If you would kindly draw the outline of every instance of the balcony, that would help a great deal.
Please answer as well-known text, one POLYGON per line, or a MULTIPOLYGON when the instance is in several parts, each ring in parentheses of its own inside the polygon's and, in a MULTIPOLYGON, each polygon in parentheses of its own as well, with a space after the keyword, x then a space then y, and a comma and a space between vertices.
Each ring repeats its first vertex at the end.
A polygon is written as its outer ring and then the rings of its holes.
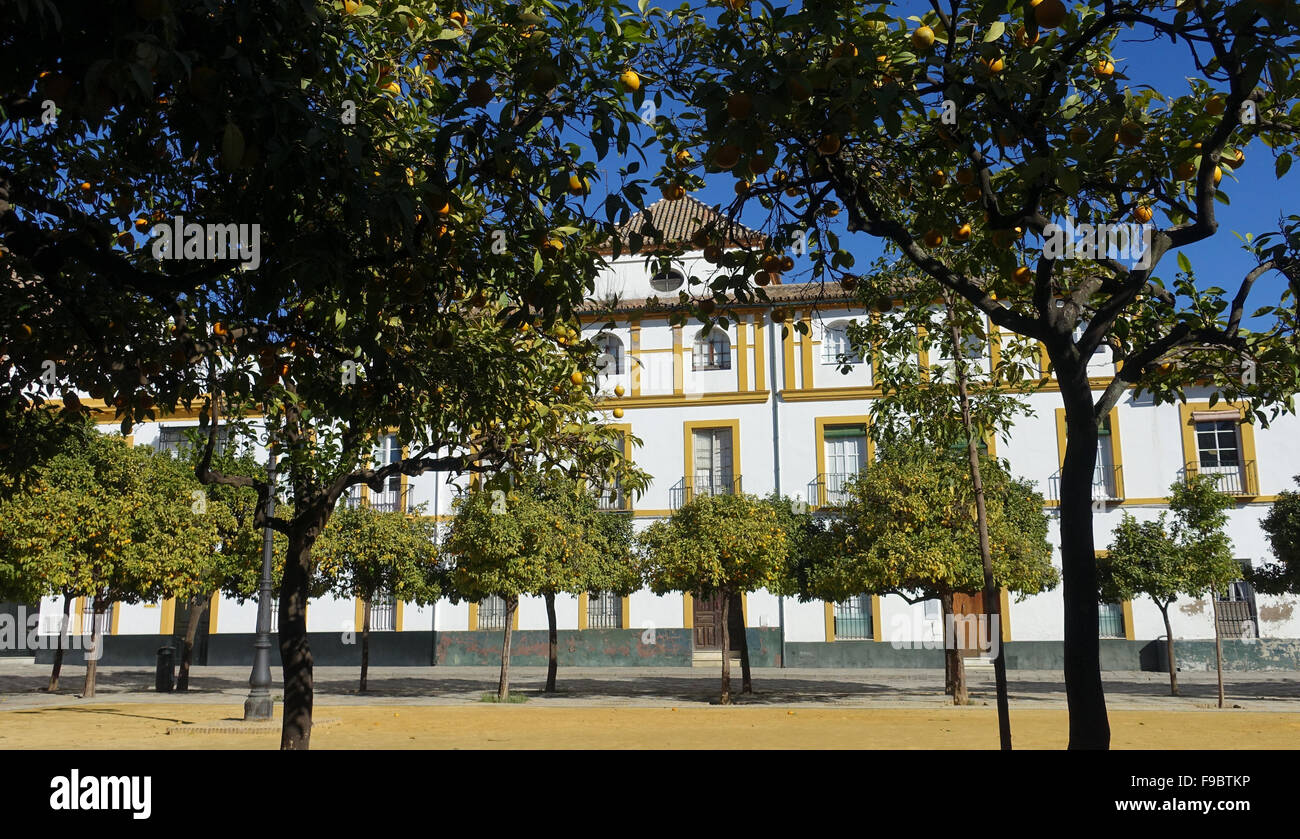
POLYGON ((832 508, 841 506, 850 499, 851 494, 848 490, 848 483, 858 475, 851 473, 821 473, 813 480, 808 483, 807 488, 808 505, 812 509, 832 508))
POLYGON ((1233 496, 1247 497, 1259 495, 1259 489, 1256 462, 1252 460, 1235 466, 1204 467, 1195 462, 1186 463, 1183 472, 1184 482, 1189 476, 1199 474, 1215 478, 1218 491, 1233 496))
POLYGON ((693 479, 685 476, 669 490, 670 509, 675 510, 679 509, 698 495, 712 496, 717 495, 732 495, 741 493, 741 476, 737 475, 713 474, 701 472, 693 479))
POLYGON ((595 492, 598 510, 605 512, 626 512, 632 509, 630 499, 618 483, 598 487, 595 492))
MULTIPOLYGON (((1109 466, 1099 465, 1094 469, 1091 496, 1094 501, 1118 501, 1123 499, 1123 493, 1122 466, 1109 466)), ((1059 469, 1049 480, 1050 500, 1058 502, 1061 500, 1061 473, 1059 469)))
POLYGON ((410 512, 414 506, 411 502, 411 493, 409 487, 404 491, 368 492, 363 500, 359 488, 353 488, 353 491, 343 495, 340 499, 340 505, 351 508, 364 507, 379 512, 410 512))

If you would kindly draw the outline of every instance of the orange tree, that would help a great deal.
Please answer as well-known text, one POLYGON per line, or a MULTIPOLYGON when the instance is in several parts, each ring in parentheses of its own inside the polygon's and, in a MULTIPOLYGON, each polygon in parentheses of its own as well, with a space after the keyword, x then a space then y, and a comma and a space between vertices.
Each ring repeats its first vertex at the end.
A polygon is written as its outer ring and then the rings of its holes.
MULTIPOLYGON (((610 460, 609 433, 594 422, 593 348, 577 338, 574 312, 599 269, 588 245, 606 239, 645 194, 630 165, 602 200, 588 193, 601 157, 631 150, 648 90, 636 68, 657 64, 643 55, 659 11, 633 12, 617 2, 527 6, 488 0, 456 13, 440 5, 273 2, 224 4, 177 0, 162 4, 73 3, 56 14, 44 3, 28 2, 20 25, 5 29, 4 101, 18 120, 5 138, 0 205, 4 428, 62 427, 38 408, 63 389, 69 414, 85 411, 73 388, 107 404, 124 426, 206 399, 209 430, 259 414, 289 485, 289 501, 269 524, 289 540, 281 597, 279 640, 286 681, 283 748, 308 748, 313 690, 304 612, 311 583, 311 549, 343 491, 402 472, 491 470, 540 452, 543 460, 610 460), (172 259, 161 236, 144 242, 123 229, 154 231, 179 216, 198 224, 249 226, 243 231, 197 229, 172 259), (366 459, 380 433, 395 429, 409 447, 400 461, 369 469, 366 459), (39 120, 46 95, 59 106, 56 126, 39 120), (232 238, 245 248, 215 254, 205 246, 232 238)), ((261 478, 229 474, 201 461, 200 480, 268 491, 261 478)), ((9 451, 11 474, 25 469, 18 446, 9 451)))
POLYGON ((1297 382, 1296 346, 1280 338, 1294 327, 1294 299, 1285 295, 1253 313, 1268 325, 1260 332, 1242 328, 1255 283, 1273 269, 1295 281, 1297 270, 1265 253, 1233 292, 1197 284, 1184 254, 1172 283, 1154 273, 1166 254, 1217 234, 1215 208, 1253 139, 1272 151, 1276 177, 1285 177, 1295 153, 1300 76, 1295 72, 1297 8, 1292 4, 1199 0, 1127 3, 996 0, 941 6, 912 19, 897 9, 830 0, 794 10, 755 3, 680 13, 675 26, 680 53, 666 65, 668 88, 691 107, 660 134, 673 153, 661 179, 692 186, 708 172, 731 172, 740 182, 730 212, 762 215, 767 250, 739 251, 715 259, 727 272, 713 287, 742 301, 762 296, 762 273, 781 268, 781 250, 807 242, 814 278, 846 277, 854 259, 838 239, 842 232, 867 234, 988 316, 999 329, 1042 343, 1060 388, 1069 434, 1061 487, 1066 672, 1071 747, 1108 747, 1109 733, 1098 659, 1096 580, 1090 490, 1099 421, 1129 388, 1142 387, 1164 402, 1180 398, 1182 384, 1205 382, 1216 394, 1248 404, 1249 419, 1290 409, 1297 382), (1065 219, 1088 225, 1134 223, 1151 238, 1145 257, 1065 239, 1065 219), (1119 53, 1121 41, 1161 44, 1160 72, 1176 66, 1189 81, 1184 89, 1160 91, 1140 77, 1138 57, 1119 53), (1119 372, 1095 388, 1086 365, 1096 349, 1111 349, 1119 372))
POLYGON ((785 528, 789 521, 779 514, 772 501, 742 494, 732 495, 698 495, 674 512, 669 519, 655 522, 638 536, 643 552, 643 574, 656 594, 678 591, 705 597, 718 595, 722 610, 718 625, 722 655, 721 704, 731 703, 729 618, 733 595, 762 589, 781 591, 789 578, 790 539, 785 528))
MULTIPOLYGON (((506 606, 497 701, 507 702, 512 626, 520 595, 542 596, 546 602, 549 636, 547 691, 554 691, 558 657, 555 596, 563 592, 578 594, 594 591, 609 591, 625 595, 639 587, 640 579, 632 559, 630 521, 623 514, 599 511, 594 495, 585 485, 560 471, 525 470, 512 475, 504 490, 493 481, 457 499, 457 513, 444 547, 452 566, 450 573, 453 597, 478 601, 487 596, 502 597, 506 606)), ((628 489, 644 487, 645 476, 637 469, 623 474, 623 485, 628 489)))
POLYGON ((357 628, 361 634, 361 659, 360 692, 366 692, 369 660, 369 639, 373 600, 382 595, 391 595, 399 602, 413 602, 419 605, 435 602, 443 593, 442 574, 437 559, 435 523, 433 519, 401 512, 383 512, 362 506, 338 510, 332 517, 315 549, 316 570, 328 591, 341 598, 361 600, 363 605, 362 625, 357 628))
POLYGON ((221 503, 202 503, 203 492, 193 475, 172 458, 143 447, 132 447, 119 437, 93 433, 83 442, 56 454, 25 490, 0 503, 0 553, 44 594, 93 598, 94 625, 83 695, 94 696, 97 658, 101 643, 101 620, 111 605, 157 601, 207 563, 219 543, 219 521, 230 516, 221 503))

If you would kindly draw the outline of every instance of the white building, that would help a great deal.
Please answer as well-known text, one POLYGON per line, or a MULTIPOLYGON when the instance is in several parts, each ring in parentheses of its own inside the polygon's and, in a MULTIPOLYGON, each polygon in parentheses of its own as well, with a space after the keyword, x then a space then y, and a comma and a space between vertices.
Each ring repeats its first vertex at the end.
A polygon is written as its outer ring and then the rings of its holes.
MULTIPOLYGON (((835 357, 846 348, 843 325, 865 315, 836 284, 771 285, 767 292, 793 321, 810 323, 807 336, 773 322, 769 305, 742 306, 731 311, 729 327, 703 334, 699 323, 671 326, 668 307, 687 286, 684 276, 709 276, 715 268, 697 251, 687 253, 677 271, 651 277, 641 254, 612 260, 595 298, 619 297, 617 306, 593 306, 582 336, 604 342, 609 362, 599 380, 610 407, 624 411, 618 423, 643 443, 633 456, 655 479, 633 508, 638 527, 666 516, 694 492, 780 492, 819 504, 831 500, 845 477, 871 462, 872 448, 865 433, 878 392, 868 363, 841 375, 835 357)), ((1099 457, 1094 539, 1103 548, 1124 511, 1148 519, 1167 507, 1167 489, 1188 467, 1228 474, 1223 483, 1237 498, 1228 530, 1241 563, 1256 565, 1272 559, 1259 520, 1300 470, 1300 420, 1286 415, 1268 429, 1241 423, 1236 408, 1220 403, 1211 410, 1207 393, 1189 390, 1187 404, 1158 406, 1128 393, 1111 414, 1099 457)), ((910 605, 897 596, 864 596, 851 604, 805 603, 760 591, 746 595, 744 613, 757 663, 776 663, 783 648, 787 664, 907 664, 889 642, 918 642, 942 637, 937 603, 910 605)), ((642 590, 628 597, 557 597, 558 620, 575 661, 622 663, 689 663, 694 653, 715 645, 713 605, 680 593, 660 596, 642 590), (603 653, 580 640, 599 629, 603 653)), ((377 628, 424 635, 391 661, 425 663, 478 661, 467 649, 493 643, 481 632, 501 630, 502 603, 434 605, 380 604, 374 613, 377 628)), ((1034 481, 1052 507, 1064 445, 1063 409, 1055 386, 1028 395, 1036 415, 1023 418, 994 450, 1019 475, 1034 481)), ((1064 621, 1060 588, 1019 602, 1003 596, 1003 634, 1011 666, 1059 666, 1064 621)), ((1237 604, 1224 608, 1225 630, 1269 639, 1300 639, 1296 598, 1257 596, 1243 583, 1229 595, 1237 604)), ((1112 668, 1139 660, 1154 668, 1149 642, 1165 635, 1160 613, 1146 599, 1104 606, 1099 634, 1118 640, 1112 668)), ((427 505, 427 513, 449 519, 455 490, 440 473, 399 480, 377 503, 427 505)), ((179 631, 172 603, 115 609, 110 632, 150 640, 179 631)), ((690 198, 658 202, 647 210, 670 240, 684 242, 712 212, 690 198)), ((316 639, 350 630, 359 623, 360 604, 324 598, 309 604, 308 627, 322 663, 316 639)), ((210 608, 209 641, 236 632, 243 650, 254 627, 256 606, 218 599, 210 608)), ((532 646, 528 630, 546 630, 546 613, 541 598, 523 598, 518 609, 515 651, 526 664, 545 654, 544 643, 532 646)), ((1183 600, 1170 609, 1176 639, 1213 639, 1210 603, 1183 600)), ((135 445, 172 445, 195 419, 174 418, 137 428, 135 445)), ((1099 353, 1094 363, 1098 391, 1114 373, 1107 354, 1099 353)), ((998 352, 1000 339, 994 327, 985 356, 998 352)), ((1048 536, 1057 545, 1060 535, 1053 525, 1048 536)))

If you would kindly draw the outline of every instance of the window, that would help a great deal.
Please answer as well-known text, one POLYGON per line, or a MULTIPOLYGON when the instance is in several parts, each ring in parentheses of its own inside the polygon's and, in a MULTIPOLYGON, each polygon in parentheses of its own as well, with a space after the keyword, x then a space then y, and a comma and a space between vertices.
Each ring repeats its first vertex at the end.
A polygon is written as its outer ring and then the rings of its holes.
POLYGON ((622 628, 622 605, 621 598, 612 592, 593 592, 588 595, 588 628, 597 629, 613 629, 622 628))
POLYGON ((1125 638, 1126 634, 1122 604, 1102 602, 1099 606, 1099 638, 1125 638))
POLYGON ((923 607, 924 619, 928 621, 937 621, 941 619, 941 603, 938 599, 924 600, 923 607))
POLYGON ((505 630, 506 604, 502 597, 491 595, 482 600, 479 604, 477 629, 482 630, 505 630))
POLYGON ((835 604, 834 625, 834 640, 874 640, 871 609, 871 594, 861 594, 847 600, 835 604))
POLYGON ((728 427, 714 429, 698 429, 693 432, 694 471, 693 488, 695 494, 715 495, 732 493, 734 484, 733 467, 732 431, 728 427))
POLYGON ((662 292, 671 292, 677 290, 683 285, 685 278, 681 272, 675 269, 655 274, 651 279, 651 285, 654 290, 662 292))
MULTIPOLYGON (((371 508, 381 512, 405 512, 400 473, 385 478, 384 489, 378 493, 371 493, 368 504, 371 508)), ((381 437, 374 451, 373 459, 376 468, 402 461, 402 447, 399 443, 395 434, 389 434, 381 437)))
POLYGON ((867 443, 865 427, 860 425, 842 426, 828 426, 824 431, 825 466, 827 471, 822 477, 820 504, 837 504, 846 501, 846 484, 867 465, 867 443))
MULTIPOLYGON (((614 511, 627 509, 627 499, 621 487, 621 478, 616 477, 611 481, 605 481, 600 485, 597 498, 598 508, 603 511, 614 511)), ((619 432, 612 444, 617 452, 626 452, 626 432, 619 432)))
POLYGON ((1093 499, 1118 499, 1111 420, 1108 415, 1100 424, 1098 430, 1098 446, 1093 484, 1094 490, 1093 499))
POLYGON ((725 332, 716 328, 707 332, 702 329, 695 339, 693 355, 693 370, 699 371, 710 370, 729 370, 731 366, 730 341, 725 332))
MULTIPOLYGON (((1118 408, 1111 411, 1098 425, 1097 449, 1092 486, 1091 496, 1094 501, 1116 501, 1124 498, 1124 484, 1121 460, 1120 430, 1118 426, 1118 408)), ((1064 409, 1059 408, 1055 410, 1057 427, 1058 463, 1063 466, 1065 458, 1068 439, 1068 429, 1064 409)), ((1052 500, 1060 501, 1061 492, 1061 473, 1058 469, 1050 478, 1050 492, 1052 500)))
POLYGON ((81 613, 81 625, 83 634, 88 635, 95 633, 102 635, 109 635, 115 603, 110 603, 98 620, 96 625, 94 612, 95 606, 95 597, 86 597, 83 601, 81 613))
POLYGON ((370 631, 396 631, 396 600, 393 594, 379 591, 371 602, 370 631))
POLYGON ((624 372, 623 363, 623 346, 621 340, 615 335, 604 333, 595 338, 594 342, 599 351, 595 366, 599 374, 603 376, 620 375, 624 372))
POLYGON ((860 364, 862 359, 854 350, 848 336, 847 321, 829 325, 824 330, 822 346, 823 350, 822 363, 829 365, 838 365, 842 355, 847 363, 860 364))
MULTIPOLYGON (((1245 580, 1239 580, 1229 584, 1225 592, 1216 595, 1217 603, 1217 615, 1220 635, 1225 638, 1253 639, 1258 637, 1257 611, 1253 586, 1245 580)), ((1251 561, 1247 559, 1238 559, 1244 574, 1251 570, 1251 561)))
MULTIPOLYGON (((163 427, 160 431, 157 446, 158 450, 168 452, 179 458, 194 447, 193 439, 198 441, 198 445, 203 446, 206 442, 206 438, 200 435, 199 426, 177 426, 163 427)), ((215 453, 219 454, 223 452, 228 441, 229 431, 225 425, 218 428, 216 443, 214 447, 215 453)))

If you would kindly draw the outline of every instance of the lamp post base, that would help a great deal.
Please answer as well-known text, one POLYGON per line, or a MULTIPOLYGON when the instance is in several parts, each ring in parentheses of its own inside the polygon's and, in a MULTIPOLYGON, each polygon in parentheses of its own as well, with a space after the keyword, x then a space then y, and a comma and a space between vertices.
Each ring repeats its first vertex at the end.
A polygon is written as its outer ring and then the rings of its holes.
POLYGON ((274 701, 268 692, 253 692, 247 697, 244 704, 244 721, 268 720, 273 717, 274 701))

